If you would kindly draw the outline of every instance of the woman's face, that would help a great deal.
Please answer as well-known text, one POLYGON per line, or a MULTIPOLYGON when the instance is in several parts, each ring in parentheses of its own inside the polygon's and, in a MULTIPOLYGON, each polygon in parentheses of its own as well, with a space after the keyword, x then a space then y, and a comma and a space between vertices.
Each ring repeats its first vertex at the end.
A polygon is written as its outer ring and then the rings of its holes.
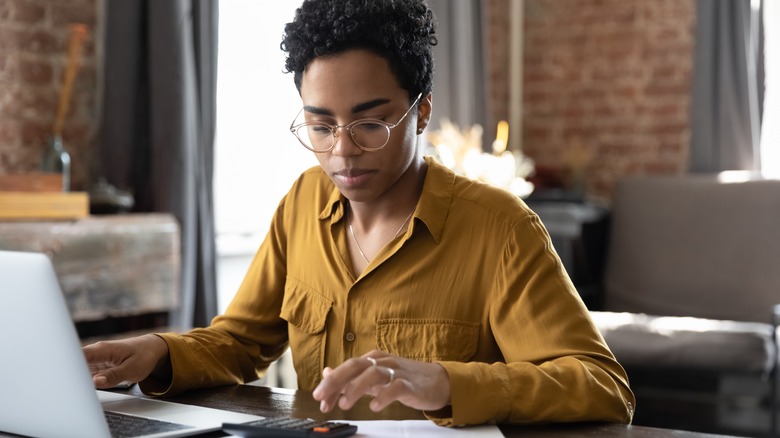
MULTIPOLYGON (((412 105, 408 91, 401 87, 384 58, 364 50, 352 50, 335 55, 316 58, 309 64, 303 74, 301 84, 301 96, 304 107, 303 116, 307 122, 317 121, 335 125, 345 125, 360 119, 373 119, 395 124, 412 105)), ((320 164, 343 195, 353 202, 369 202, 381 200, 400 179, 412 176, 413 169, 419 169, 420 155, 417 150, 417 131, 426 127, 430 113, 430 101, 428 96, 423 96, 420 101, 391 132, 388 142, 384 148, 376 151, 365 151, 355 144, 345 128, 338 129, 334 147, 328 152, 315 154, 320 164)))

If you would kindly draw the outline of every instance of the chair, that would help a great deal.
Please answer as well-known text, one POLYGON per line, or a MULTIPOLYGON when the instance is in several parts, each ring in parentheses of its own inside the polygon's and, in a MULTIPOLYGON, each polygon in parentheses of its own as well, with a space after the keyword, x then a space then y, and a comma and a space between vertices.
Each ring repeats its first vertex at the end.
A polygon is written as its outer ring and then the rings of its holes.
POLYGON ((750 179, 726 184, 713 174, 659 177, 626 177, 618 183, 612 206, 612 221, 605 279, 604 311, 592 311, 594 319, 617 358, 626 368, 637 396, 637 421, 642 421, 642 405, 668 410, 663 416, 672 417, 677 406, 709 406, 711 415, 698 415, 702 422, 687 417, 657 426, 698 428, 706 432, 770 433, 777 437, 778 334, 780 291, 780 180, 750 179))

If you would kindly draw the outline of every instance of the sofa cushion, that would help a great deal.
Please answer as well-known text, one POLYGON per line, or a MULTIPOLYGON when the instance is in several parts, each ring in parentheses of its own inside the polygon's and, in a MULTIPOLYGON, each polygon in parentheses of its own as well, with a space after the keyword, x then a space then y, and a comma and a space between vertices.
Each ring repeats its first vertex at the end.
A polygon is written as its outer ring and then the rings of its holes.
POLYGON ((754 180, 726 183, 713 174, 660 177, 625 177, 618 184, 612 206, 612 224, 605 281, 605 304, 602 310, 769 323, 772 307, 780 302, 780 270, 778 264, 780 242, 780 180, 754 180))
POLYGON ((654 316, 638 313, 592 311, 591 316, 620 363, 627 367, 651 367, 708 370, 720 372, 768 373, 776 365, 775 346, 772 336, 773 327, 769 324, 685 317, 654 316))

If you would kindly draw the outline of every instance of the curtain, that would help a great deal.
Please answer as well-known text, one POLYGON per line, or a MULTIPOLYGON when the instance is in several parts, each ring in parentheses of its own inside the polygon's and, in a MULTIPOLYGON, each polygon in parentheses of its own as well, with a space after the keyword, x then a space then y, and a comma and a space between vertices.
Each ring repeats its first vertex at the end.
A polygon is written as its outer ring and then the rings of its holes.
POLYGON ((756 171, 760 169, 759 137, 760 133, 760 104, 763 92, 763 73, 759 53, 761 19, 756 9, 751 8, 751 0, 697 0, 697 8, 693 81, 690 168, 691 172, 715 172, 725 170, 747 170, 756 171))
POLYGON ((487 107, 485 71, 485 59, 482 8, 482 0, 430 0, 429 4, 435 15, 437 24, 438 45, 434 46, 435 68, 434 72, 433 111, 431 129, 439 129, 441 118, 447 118, 464 130, 474 124, 480 124, 483 128, 483 149, 490 150, 495 131, 488 123, 492 123, 487 117, 487 107))
POLYGON ((106 1, 105 12, 103 118, 100 131, 101 167, 105 178, 114 185, 132 191, 135 196, 134 212, 169 212, 178 219, 181 229, 181 306, 171 316, 170 324, 178 329, 207 325, 216 312, 216 275, 212 185, 215 112, 217 27, 217 2, 205 0, 106 1))

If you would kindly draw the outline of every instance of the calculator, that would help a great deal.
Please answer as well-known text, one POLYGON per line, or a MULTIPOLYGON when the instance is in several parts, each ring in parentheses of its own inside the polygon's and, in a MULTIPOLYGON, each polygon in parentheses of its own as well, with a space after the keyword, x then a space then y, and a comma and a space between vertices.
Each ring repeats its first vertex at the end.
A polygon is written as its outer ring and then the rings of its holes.
POLYGON ((357 426, 346 423, 308 419, 300 419, 285 417, 270 417, 264 419, 247 423, 223 423, 222 430, 230 434, 243 437, 293 437, 326 438, 349 437, 357 432, 357 426))

